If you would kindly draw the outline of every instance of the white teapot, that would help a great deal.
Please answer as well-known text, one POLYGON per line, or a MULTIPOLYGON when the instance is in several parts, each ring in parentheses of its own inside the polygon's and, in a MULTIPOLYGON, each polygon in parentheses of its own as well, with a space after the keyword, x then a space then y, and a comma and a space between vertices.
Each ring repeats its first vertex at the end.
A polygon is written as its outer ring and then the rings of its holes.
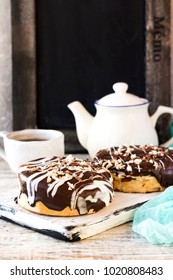
MULTIPOLYGON (((150 118, 148 111, 149 101, 127 92, 128 84, 120 82, 113 85, 114 93, 109 94, 99 100, 95 101, 96 112, 96 116, 94 117, 86 110, 80 102, 75 101, 67 105, 74 115, 76 124, 77 134, 79 141, 84 148, 88 150, 90 156, 93 158, 97 152, 101 149, 125 144, 128 145, 149 144, 158 145, 158 136, 155 129, 155 125, 159 116, 164 113, 168 113, 173 114, 173 108, 163 106, 159 106, 155 113, 150 118)), ((170 143, 170 139, 167 143, 170 143)))

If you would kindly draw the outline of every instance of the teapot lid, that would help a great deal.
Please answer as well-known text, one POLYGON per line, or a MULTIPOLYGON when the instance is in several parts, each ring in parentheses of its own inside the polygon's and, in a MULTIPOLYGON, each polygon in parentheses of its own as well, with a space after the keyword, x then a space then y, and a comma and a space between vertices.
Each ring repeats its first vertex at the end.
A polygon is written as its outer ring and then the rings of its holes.
POLYGON ((128 87, 127 83, 119 82, 113 85, 113 90, 116 92, 107 95, 96 101, 95 103, 99 105, 108 106, 126 106, 141 105, 149 102, 147 101, 149 100, 141 98, 133 94, 129 93, 127 93, 128 87))

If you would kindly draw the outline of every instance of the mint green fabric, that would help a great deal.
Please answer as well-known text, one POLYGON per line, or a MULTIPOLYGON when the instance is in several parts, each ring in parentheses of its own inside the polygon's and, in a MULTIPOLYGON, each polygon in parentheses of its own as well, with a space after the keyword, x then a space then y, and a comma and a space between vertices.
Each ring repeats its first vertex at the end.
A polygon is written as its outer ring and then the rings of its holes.
POLYGON ((150 243, 155 244, 168 244, 173 246, 173 186, 171 186, 154 198, 140 206, 135 213, 133 221, 132 230, 137 233, 145 237, 150 243))

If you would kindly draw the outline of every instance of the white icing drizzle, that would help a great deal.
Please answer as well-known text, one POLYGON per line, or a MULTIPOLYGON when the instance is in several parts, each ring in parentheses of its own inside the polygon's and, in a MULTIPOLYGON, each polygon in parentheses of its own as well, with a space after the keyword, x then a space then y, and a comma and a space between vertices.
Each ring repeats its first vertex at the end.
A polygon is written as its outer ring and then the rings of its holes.
POLYGON ((51 195, 53 198, 56 194, 59 187, 61 186, 67 181, 72 178, 72 176, 69 178, 65 177, 67 178, 56 179, 55 182, 51 183, 53 184, 48 184, 49 186, 48 190, 47 188, 47 192, 48 194, 51 190, 52 191, 51 194, 51 195))
POLYGON ((173 162, 173 159, 168 155, 166 155, 167 158, 172 162, 173 162))
MULTIPOLYGON (((95 180, 89 185, 87 185, 83 187, 83 188, 79 190, 77 188, 73 193, 71 199, 71 209, 75 209, 77 204, 79 208, 78 201, 78 199, 81 205, 81 201, 82 200, 79 200, 80 195, 85 191, 88 190, 92 190, 98 188, 101 190, 99 191, 97 191, 94 197, 94 198, 90 195, 84 200, 88 200, 92 202, 97 202, 99 198, 100 199, 104 202, 106 206, 109 204, 110 200, 112 197, 112 191, 110 191, 108 187, 110 187, 109 185, 107 188, 106 183, 107 182, 100 180, 95 180)), ((81 206, 82 208, 83 209, 84 209, 84 205, 82 205, 81 206)), ((80 212, 80 209, 79 210, 80 212)))
POLYGON ((35 189, 36 188, 37 189, 37 186, 39 182, 40 182, 40 174, 44 174, 44 177, 46 172, 47 171, 43 171, 41 172, 37 172, 29 176, 26 181, 26 185, 28 194, 28 200, 29 204, 33 204, 35 199, 35 189), (36 186, 35 188, 35 186, 35 181, 37 176, 39 176, 36 182, 37 185, 36 186))
POLYGON ((98 152, 95 158, 98 162, 108 169, 110 168, 114 168, 120 172, 120 170, 125 170, 128 172, 132 172, 133 174, 133 168, 137 169, 139 173, 142 172, 145 161, 147 161, 151 164, 152 164, 155 170, 162 168, 164 171, 165 169, 164 159, 163 161, 162 158, 165 159, 166 158, 173 162, 173 158, 167 154, 169 150, 165 148, 157 146, 151 145, 134 145, 128 146, 124 145, 122 146, 112 147, 104 150, 104 149, 98 152), (137 155, 137 150, 141 151, 143 152, 142 156, 141 154, 137 155), (108 154, 110 158, 111 159, 104 158, 105 154, 107 158, 108 154), (149 147, 149 151, 147 150, 149 147))
POLYGON ((113 196, 113 192, 112 179, 111 175, 103 180, 102 174, 107 173, 108 176, 108 171, 100 166, 96 165, 94 170, 89 161, 87 162, 83 161, 79 159, 75 159, 70 155, 66 158, 45 158, 31 161, 24 165, 20 167, 19 172, 21 180, 26 182, 26 186, 28 195, 28 202, 31 206, 35 200, 35 196, 38 189, 39 183, 44 180, 46 181, 48 187, 46 191, 47 191, 47 196, 51 195, 52 199, 55 196, 60 186, 61 186, 67 182, 68 189, 71 194, 71 199, 70 206, 72 210, 78 207, 80 214, 87 213, 87 201, 92 201, 90 202, 96 203, 99 199, 105 203, 105 206, 107 206, 111 200, 113 196), (100 189, 96 193, 94 197, 91 195, 84 199, 81 195, 84 191, 88 190, 92 190, 96 188, 100 189), (92 172, 91 178, 82 179, 87 171, 92 172), (82 181, 83 187, 78 188, 78 184, 82 181), (75 177, 75 182, 73 185, 70 181, 75 177), (27 172, 27 176, 24 175, 23 172, 27 172), (28 177, 29 171, 31 173, 28 177), (94 177, 94 171, 96 175, 94 177), (92 180, 92 183, 89 181, 92 180))
POLYGON ((165 166, 162 160, 159 159, 159 161, 161 164, 163 168, 164 170, 165 168, 165 166))

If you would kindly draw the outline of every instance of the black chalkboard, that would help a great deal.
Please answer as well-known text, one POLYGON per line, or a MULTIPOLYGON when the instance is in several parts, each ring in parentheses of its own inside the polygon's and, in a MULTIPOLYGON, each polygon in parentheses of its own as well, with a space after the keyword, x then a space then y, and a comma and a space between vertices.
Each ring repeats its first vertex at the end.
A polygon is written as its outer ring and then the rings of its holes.
POLYGON ((59 129, 64 128, 71 129, 75 128, 74 118, 71 112, 67 107, 67 104, 75 100, 80 100, 93 115, 96 112, 93 104, 94 100, 112 92, 112 85, 116 82, 127 82, 129 85, 129 91, 138 95, 144 97, 145 93, 145 0, 75 0, 36 0, 36 6, 37 40, 37 89, 38 93, 37 100, 37 117, 38 127, 43 128, 54 128, 59 129))

